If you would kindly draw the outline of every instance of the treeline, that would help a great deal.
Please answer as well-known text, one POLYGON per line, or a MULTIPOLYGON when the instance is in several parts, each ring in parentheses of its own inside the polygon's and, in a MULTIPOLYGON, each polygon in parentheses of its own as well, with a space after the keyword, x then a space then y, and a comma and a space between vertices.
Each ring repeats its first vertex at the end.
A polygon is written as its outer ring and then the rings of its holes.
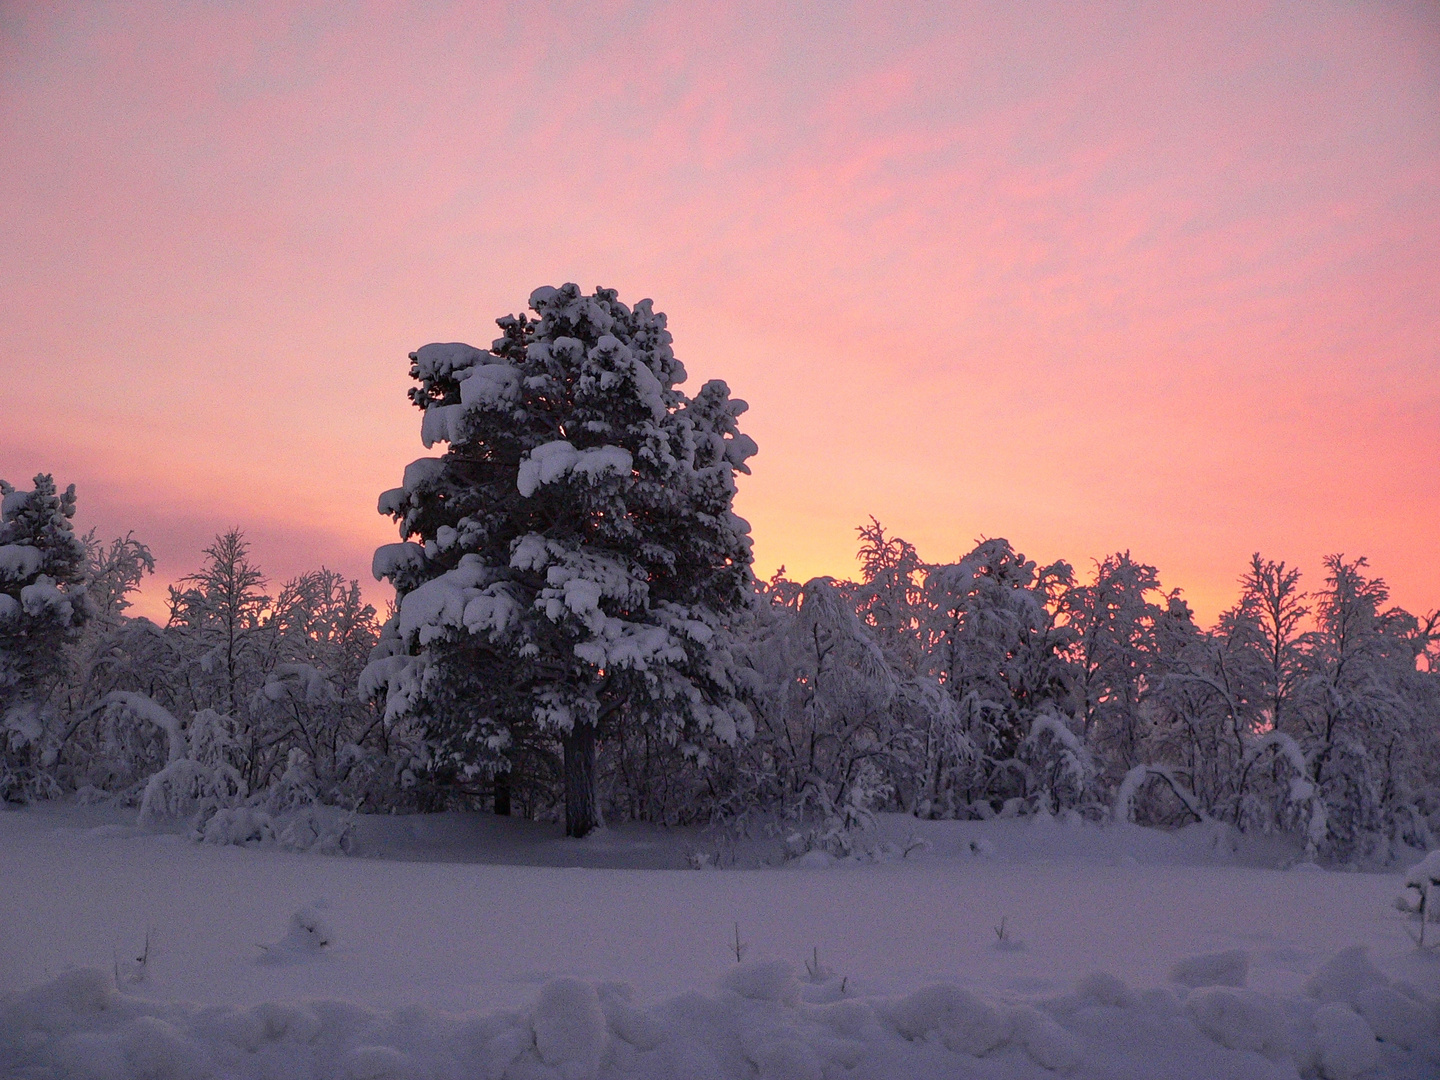
POLYGON ((1168 827, 1207 817, 1251 830, 1292 832, 1314 854, 1342 860, 1386 858, 1399 847, 1430 847, 1440 808, 1440 616, 1419 618, 1389 604, 1386 587, 1361 558, 1327 557, 1321 587, 1306 593, 1298 570, 1256 555, 1241 579, 1239 600, 1208 631, 1198 626, 1178 590, 1165 591, 1154 568, 1121 553, 1106 557, 1083 582, 1065 562, 1039 567, 1001 540, 985 540, 955 564, 927 564, 911 545, 872 523, 860 530, 862 574, 857 582, 774 580, 764 589, 752 664, 757 736, 737 751, 735 791, 753 783, 763 799, 815 804, 832 821, 872 806, 937 817, 1076 813, 1093 820, 1120 817, 1168 827))
POLYGON ((1121 552, 1099 561, 1084 581, 1063 561, 1040 567, 1000 539, 984 540, 955 564, 926 564, 913 546, 873 523, 860 529, 860 579, 793 582, 780 573, 763 587, 743 661, 755 731, 734 746, 683 747, 663 769, 652 765, 661 748, 621 732, 610 748, 607 775, 611 799, 628 816, 674 819, 779 809, 810 826, 806 841, 844 851, 854 838, 851 827, 878 809, 942 818, 1069 814, 1167 827, 1208 819, 1249 831, 1289 833, 1309 856, 1344 861, 1389 859, 1403 849, 1433 846, 1440 811, 1440 615, 1418 618, 1388 603, 1387 588, 1361 558, 1328 557, 1320 588, 1305 592, 1298 569, 1256 555, 1240 580, 1240 599, 1208 630, 1199 626, 1178 590, 1164 590, 1155 569, 1121 552))
POLYGON ((303 847, 342 838, 324 824, 323 806, 377 811, 405 804, 406 769, 417 748, 386 728, 380 713, 357 693, 357 681, 377 638, 376 612, 361 596, 359 583, 323 568, 288 581, 272 594, 239 529, 215 537, 200 570, 170 588, 165 624, 129 615, 131 598, 156 565, 148 546, 129 535, 106 544, 73 532, 74 488, 58 493, 50 477, 42 474, 30 492, 4 485, 0 548, 0 798, 27 801, 69 793, 141 806, 145 818, 197 814, 196 833, 214 840, 277 839, 301 809, 301 830, 290 837, 303 847))
MULTIPOLYGON (((1209 630, 1198 626, 1178 590, 1165 591, 1154 568, 1120 552, 1101 561, 1081 580, 1065 562, 1040 567, 1000 539, 983 541, 956 563, 930 563, 874 521, 861 529, 858 580, 793 582, 781 573, 760 586, 726 649, 749 717, 733 739, 631 723, 621 707, 600 726, 596 761, 604 817, 674 823, 757 818, 791 821, 809 845, 845 851, 877 810, 953 819, 1043 813, 1174 827, 1201 818, 1292 835, 1311 855, 1338 861, 1385 860, 1407 847, 1430 848, 1440 817, 1440 619, 1390 607, 1386 587, 1361 558, 1328 557, 1323 581, 1307 592, 1298 570, 1256 555, 1240 580, 1240 598, 1209 630)), ((382 627, 355 583, 323 568, 271 590, 237 530, 215 538, 199 571, 171 588, 165 625, 128 615, 130 598, 155 565, 148 548, 130 536, 103 545, 72 530, 75 496, 41 475, 30 492, 4 486, 0 553, 0 797, 17 802, 74 793, 140 806, 143 817, 190 816, 197 839, 274 841, 309 847, 344 847, 343 812, 490 807, 546 819, 563 812, 563 759, 559 732, 520 727, 472 762, 437 749, 446 717, 406 715, 360 691, 382 627)))

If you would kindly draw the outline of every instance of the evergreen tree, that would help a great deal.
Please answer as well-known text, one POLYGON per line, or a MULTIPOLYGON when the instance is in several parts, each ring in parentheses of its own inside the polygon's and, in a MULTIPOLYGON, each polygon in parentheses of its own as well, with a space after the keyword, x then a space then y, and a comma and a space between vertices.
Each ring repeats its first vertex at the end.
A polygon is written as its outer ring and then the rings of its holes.
POLYGON ((422 717, 440 759, 464 770, 505 771, 504 749, 539 732, 560 736, 568 834, 582 836, 601 822, 596 779, 596 738, 619 724, 647 724, 675 741, 702 731, 732 742, 750 725, 737 693, 726 630, 754 595, 748 524, 733 514, 734 478, 757 448, 735 425, 745 407, 720 380, 707 383, 693 399, 676 388, 686 375, 672 351, 665 320, 646 299, 630 309, 608 288, 586 295, 569 285, 535 290, 529 303, 537 315, 498 319, 502 334, 488 352, 463 344, 429 345, 412 354, 412 401, 423 410, 422 440, 450 444, 443 457, 422 459, 407 467, 403 486, 381 496, 380 509, 398 519, 404 543, 379 549, 374 569, 395 584, 400 604, 365 682, 386 692, 388 710, 422 717))
POLYGON ((49 474, 35 476, 33 491, 18 490, 0 479, 0 799, 17 793, 32 778, 45 725, 48 695, 67 664, 65 646, 77 638, 91 611, 84 587, 85 545, 71 527, 77 501, 73 484, 60 494, 49 474))

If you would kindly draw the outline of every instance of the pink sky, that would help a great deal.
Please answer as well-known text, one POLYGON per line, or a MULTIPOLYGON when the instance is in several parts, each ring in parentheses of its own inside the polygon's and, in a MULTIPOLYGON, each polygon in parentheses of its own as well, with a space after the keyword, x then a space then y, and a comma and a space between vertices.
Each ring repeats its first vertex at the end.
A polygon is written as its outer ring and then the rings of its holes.
POLYGON ((761 447, 737 507, 753 524, 758 572, 853 574, 856 525, 872 514, 935 560, 958 557, 980 536, 1006 536, 1030 556, 1076 564, 1128 547, 1209 619, 1231 602, 1251 551, 1300 564, 1314 587, 1324 553, 1364 554, 1411 611, 1440 606, 1440 15, 1431 3, 769 5, 316 5, 0 4, 0 476, 21 483, 41 469, 80 489, 80 527, 138 534, 161 560, 140 610, 159 614, 164 584, 194 569, 210 535, 239 523, 275 581, 324 563, 368 583, 372 547, 395 537, 374 501, 423 450, 407 391, 407 353, 427 341, 491 341, 494 317, 518 310, 537 284, 607 285, 665 310, 694 385, 719 376, 753 406, 744 424, 761 447))

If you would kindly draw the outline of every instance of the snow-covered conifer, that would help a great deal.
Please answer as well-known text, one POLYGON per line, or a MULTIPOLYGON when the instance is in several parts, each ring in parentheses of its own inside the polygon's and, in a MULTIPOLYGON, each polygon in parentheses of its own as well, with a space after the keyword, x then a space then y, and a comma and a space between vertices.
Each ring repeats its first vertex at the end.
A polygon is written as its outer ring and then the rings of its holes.
POLYGON ((71 526, 76 504, 74 485, 59 493, 50 475, 36 475, 33 490, 24 492, 0 480, 0 799, 20 791, 34 771, 46 720, 48 694, 66 664, 64 646, 76 639, 91 610, 84 586, 85 546, 71 526))
POLYGON ((499 756, 516 732, 552 732, 563 741, 567 833, 582 836, 601 822, 594 774, 597 733, 616 723, 647 724, 677 740, 688 730, 733 742, 750 724, 733 679, 727 631, 732 615, 748 607, 753 585, 748 525, 731 511, 736 477, 756 448, 735 422, 746 407, 717 379, 690 398, 676 387, 686 378, 662 316, 645 299, 630 309, 608 288, 588 295, 571 284, 537 289, 529 299, 535 314, 498 319, 502 334, 488 351, 462 344, 430 344, 412 353, 412 400, 423 410, 422 441, 449 444, 444 456, 419 459, 406 468, 403 485, 380 496, 380 510, 397 518, 403 542, 376 551, 375 574, 393 581, 401 601, 365 683, 386 692, 388 710, 422 717, 440 754, 467 767, 505 768, 499 756))

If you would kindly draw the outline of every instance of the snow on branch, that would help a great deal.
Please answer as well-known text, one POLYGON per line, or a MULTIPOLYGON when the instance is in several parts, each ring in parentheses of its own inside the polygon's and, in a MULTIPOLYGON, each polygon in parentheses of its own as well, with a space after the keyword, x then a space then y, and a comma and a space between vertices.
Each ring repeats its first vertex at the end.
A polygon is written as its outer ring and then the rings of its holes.
POLYGON ((1142 785, 1151 778, 1163 779, 1188 810, 1201 822, 1209 820, 1198 801, 1185 785, 1177 779, 1174 770, 1166 766, 1142 764, 1134 767, 1126 773, 1116 793, 1112 816, 1115 823, 1129 823, 1133 821, 1134 801, 1142 785))
POLYGON ((605 475, 628 475, 633 467, 633 456, 621 447, 607 446, 578 450, 568 441, 556 440, 537 446, 520 463, 517 478, 517 487, 521 495, 529 499, 540 486, 558 481, 568 474, 585 476, 592 485, 605 475))
POLYGON ((112 712, 127 713, 137 719, 149 722, 159 728, 165 733, 167 741, 167 763, 174 763, 186 757, 188 752, 188 743, 182 724, 172 713, 145 695, 133 692, 115 691, 107 695, 102 702, 103 707, 112 712))

